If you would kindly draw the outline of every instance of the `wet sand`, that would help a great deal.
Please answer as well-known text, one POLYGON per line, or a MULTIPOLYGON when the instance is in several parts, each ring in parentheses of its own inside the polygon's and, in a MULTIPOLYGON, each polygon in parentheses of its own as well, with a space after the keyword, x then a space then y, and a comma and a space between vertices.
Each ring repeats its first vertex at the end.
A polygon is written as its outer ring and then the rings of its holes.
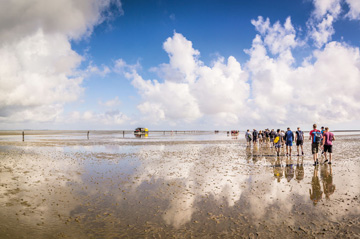
POLYGON ((159 135, 145 139, 123 138, 115 134, 87 139, 77 136, 59 135, 55 137, 34 136, 22 143, 19 136, 0 139, 0 238, 298 238, 360 238, 360 135, 338 136, 334 144, 333 165, 324 164, 313 167, 309 141, 304 144, 305 155, 297 158, 296 152, 290 157, 282 156, 276 157, 273 149, 263 146, 247 148, 244 140, 218 135, 181 135, 165 136, 159 135))

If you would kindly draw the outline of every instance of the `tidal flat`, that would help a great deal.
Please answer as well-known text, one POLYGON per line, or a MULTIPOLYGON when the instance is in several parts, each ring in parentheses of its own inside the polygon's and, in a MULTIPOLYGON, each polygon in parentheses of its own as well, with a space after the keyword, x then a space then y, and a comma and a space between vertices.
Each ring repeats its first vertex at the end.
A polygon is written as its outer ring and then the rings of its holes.
POLYGON ((18 133, 0 134, 0 238, 360 238, 360 135, 336 134, 333 149, 333 163, 313 166, 310 142, 306 141, 304 145, 305 155, 298 158, 295 146, 291 157, 286 157, 282 148, 282 156, 277 157, 274 149, 264 146, 247 147, 243 136, 232 137, 222 133, 164 134, 160 132, 151 134, 146 138, 136 138, 130 134, 103 132, 96 134, 91 132, 88 140, 84 132, 48 132, 41 134, 33 133, 23 141, 18 133))

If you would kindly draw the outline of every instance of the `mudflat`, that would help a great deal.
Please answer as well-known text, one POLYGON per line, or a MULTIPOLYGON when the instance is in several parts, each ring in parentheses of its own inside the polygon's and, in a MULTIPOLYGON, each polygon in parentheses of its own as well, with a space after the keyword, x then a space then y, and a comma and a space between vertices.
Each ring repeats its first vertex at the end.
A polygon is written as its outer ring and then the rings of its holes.
POLYGON ((141 138, 113 133, 90 134, 89 141, 83 131, 70 133, 42 134, 33 133, 22 142, 20 134, 1 133, 0 141, 0 238, 230 238, 356 238, 360 236, 360 135, 338 135, 333 147, 333 163, 313 166, 310 143, 306 141, 304 147, 305 155, 298 158, 295 146, 291 157, 286 157, 282 148, 282 155, 277 157, 274 149, 266 145, 247 147, 243 137, 235 138, 220 134, 205 133, 201 134, 164 135, 160 133, 141 138))

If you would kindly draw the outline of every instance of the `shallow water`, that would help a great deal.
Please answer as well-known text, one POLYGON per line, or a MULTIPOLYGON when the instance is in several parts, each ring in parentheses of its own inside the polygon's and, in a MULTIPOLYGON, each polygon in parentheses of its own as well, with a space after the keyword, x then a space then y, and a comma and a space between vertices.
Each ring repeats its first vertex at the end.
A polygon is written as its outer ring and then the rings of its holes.
POLYGON ((309 141, 304 144, 305 155, 300 157, 293 155, 276 157, 273 149, 265 146, 246 147, 244 139, 229 137, 224 134, 191 134, 155 135, 151 137, 139 139, 118 134, 103 134, 89 138, 60 133, 55 137, 51 135, 33 135, 24 142, 13 138, 0 141, 0 238, 142 238, 146 237, 163 238, 226 238, 247 238, 302 237, 307 238, 344 237, 352 238, 360 235, 360 175, 360 135, 340 135, 334 143, 333 165, 325 164, 313 167, 309 141))

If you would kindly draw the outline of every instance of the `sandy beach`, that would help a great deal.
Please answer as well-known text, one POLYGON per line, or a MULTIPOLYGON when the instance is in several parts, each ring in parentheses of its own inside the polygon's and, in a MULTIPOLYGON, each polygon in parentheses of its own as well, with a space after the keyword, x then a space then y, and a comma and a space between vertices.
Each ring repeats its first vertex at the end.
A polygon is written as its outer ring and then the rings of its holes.
POLYGON ((332 165, 324 164, 313 167, 309 141, 304 142, 305 156, 296 157, 296 146, 291 157, 281 156, 276 158, 274 149, 265 146, 247 147, 242 133, 238 138, 229 137, 224 133, 217 134, 209 133, 164 135, 160 132, 145 138, 136 138, 130 134, 124 136, 119 132, 91 133, 88 141, 84 132, 79 131, 70 133, 30 133, 23 142, 20 134, 3 132, 0 137, 0 238, 360 238, 360 135, 348 133, 336 136, 332 165))

